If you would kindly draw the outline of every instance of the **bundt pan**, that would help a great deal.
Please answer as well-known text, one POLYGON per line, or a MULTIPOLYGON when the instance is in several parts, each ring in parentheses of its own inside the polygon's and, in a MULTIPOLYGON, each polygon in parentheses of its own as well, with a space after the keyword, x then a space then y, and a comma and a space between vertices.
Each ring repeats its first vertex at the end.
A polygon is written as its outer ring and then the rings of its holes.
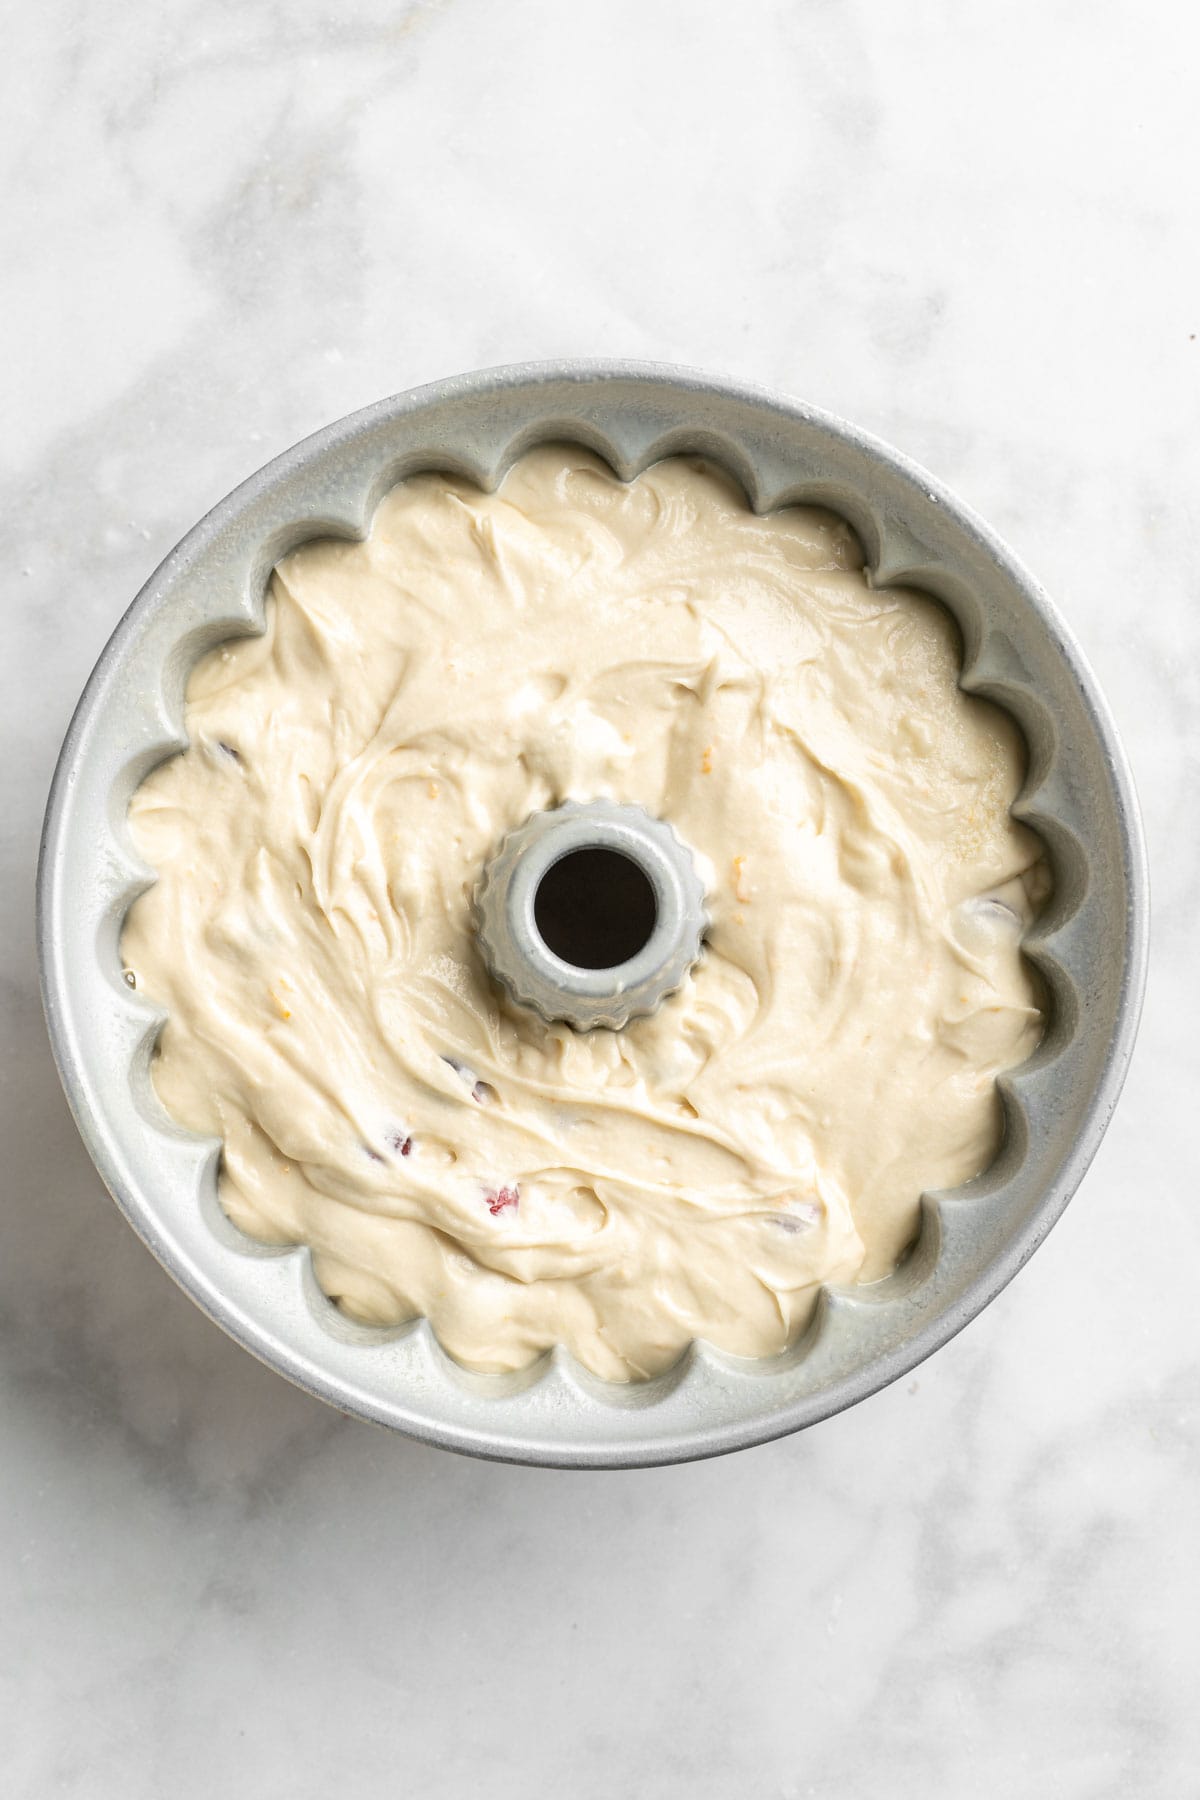
POLYGON ((927 474, 874 439, 809 407, 727 380, 669 366, 582 362, 526 365, 461 376, 386 400, 318 432, 253 476, 203 518, 159 567, 118 625, 88 683, 68 731, 48 802, 39 875, 39 940, 45 1008, 55 1056, 82 1137, 119 1207, 163 1265, 214 1320, 272 1367, 338 1408, 445 1448, 511 1461, 578 1467, 651 1465, 729 1452, 814 1424, 900 1377, 965 1326, 1009 1281, 1057 1220, 1095 1153, 1121 1088, 1133 1044, 1144 981, 1148 912, 1143 843, 1129 772, 1105 705, 1084 659, 1046 597, 995 537, 927 474), (150 1061, 163 1014, 123 983, 118 944, 125 910, 153 876, 133 853, 125 821, 129 797, 151 768, 182 746, 184 682, 197 657, 224 638, 261 629, 269 573, 279 557, 314 535, 364 536, 381 495, 416 470, 452 470, 490 491, 522 450, 547 439, 579 441, 628 478, 670 453, 700 452, 734 473, 759 511, 810 501, 842 514, 860 535, 874 580, 930 590, 958 619, 964 647, 963 686, 1008 708, 1028 739, 1028 773, 1015 813, 1043 836, 1054 869, 1054 898, 1025 945, 1050 993, 1050 1026, 1035 1057, 1001 1082, 1007 1128, 999 1160, 964 1188, 925 1196, 918 1240, 898 1271, 872 1287, 823 1291, 811 1329, 782 1357, 742 1362, 697 1342, 668 1375, 641 1385, 610 1385, 581 1370, 560 1348, 515 1377, 471 1375, 445 1356, 424 1320, 388 1333, 353 1326, 318 1290, 305 1249, 273 1250, 250 1242, 224 1216, 216 1194, 220 1145, 185 1132, 167 1117, 151 1088, 150 1061))

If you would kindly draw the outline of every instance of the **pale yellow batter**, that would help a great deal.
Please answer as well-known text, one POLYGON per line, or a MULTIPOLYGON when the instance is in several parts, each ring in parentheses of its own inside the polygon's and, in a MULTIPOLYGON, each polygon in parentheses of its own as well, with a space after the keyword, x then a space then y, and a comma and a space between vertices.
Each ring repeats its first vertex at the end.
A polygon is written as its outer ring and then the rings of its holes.
POLYGON ((757 518, 725 476, 700 460, 671 459, 625 485, 587 451, 557 446, 526 454, 492 497, 438 474, 406 481, 382 502, 366 543, 311 542, 283 560, 273 576, 264 637, 226 644, 199 662, 188 689, 189 748, 146 780, 130 807, 133 836, 159 878, 129 912, 122 952, 137 984, 169 1010, 154 1071, 161 1101, 186 1126, 224 1138, 221 1197, 232 1219, 257 1240, 311 1245, 317 1279, 353 1318, 388 1325, 428 1315, 444 1348, 473 1369, 513 1370, 560 1341, 596 1374, 622 1381, 663 1371, 695 1336, 747 1357, 778 1353, 804 1330, 820 1285, 883 1277, 914 1235, 921 1191, 959 1183, 989 1164, 1001 1132, 994 1077, 1030 1055, 1043 1024, 1020 937, 1046 887, 1038 840, 1008 815, 1023 769, 1020 739, 1006 714, 959 691, 957 635, 940 607, 912 591, 872 591, 848 527, 807 507, 757 518), (504 835, 538 809, 601 797, 636 803, 673 824, 707 882, 712 925, 704 958, 656 1017, 582 1036, 501 1004, 478 960, 469 912, 474 881, 504 835))

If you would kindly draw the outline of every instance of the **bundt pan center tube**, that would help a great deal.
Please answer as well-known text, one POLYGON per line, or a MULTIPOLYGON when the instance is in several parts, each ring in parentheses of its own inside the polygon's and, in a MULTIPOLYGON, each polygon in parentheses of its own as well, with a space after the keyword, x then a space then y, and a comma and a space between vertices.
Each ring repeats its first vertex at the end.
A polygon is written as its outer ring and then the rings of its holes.
MULTIPOLYGON (((339 1408, 448 1448, 501 1459, 560 1466, 639 1466, 718 1454, 797 1430, 844 1408, 905 1373, 968 1322, 1010 1279, 1060 1215, 1097 1148, 1127 1071, 1144 984, 1148 915, 1143 843, 1129 771, 1093 676, 1051 603, 993 535, 928 476, 884 445, 810 408, 717 377, 655 365, 569 363, 521 366, 456 378, 382 402, 317 433, 259 472, 201 521, 152 576, 103 651, 68 730, 48 804, 39 877, 39 950, 50 1039, 81 1134, 115 1200, 161 1262, 216 1321, 269 1364, 339 1408), (175 1125, 154 1094, 149 1067, 164 1015, 124 981, 118 944, 128 907, 154 876, 133 852, 125 811, 145 775, 185 744, 182 695, 197 658, 223 641, 263 630, 266 587, 279 558, 313 537, 365 538, 380 498, 406 476, 440 469, 491 493, 525 450, 551 440, 583 444, 627 481, 666 456, 695 453, 726 469, 761 514, 792 504, 818 505, 848 520, 862 544, 873 584, 926 590, 954 615, 963 645, 962 687, 1008 710, 1029 747, 1025 785, 1012 813, 1040 835, 1053 873, 1053 895, 1023 945, 1047 992, 1047 1028, 1036 1055, 998 1083, 1005 1114, 1004 1144, 993 1166, 958 1190, 924 1196, 918 1240, 894 1275, 869 1286, 824 1290, 810 1330, 783 1356, 745 1361, 697 1342, 667 1375, 628 1384, 599 1380, 560 1349, 510 1376, 474 1374, 447 1357, 424 1321, 388 1331, 354 1324, 320 1292, 307 1250, 253 1243, 228 1220, 216 1195, 220 1145, 175 1125)), ((472 896, 480 952, 508 1002, 584 1032, 613 1031, 665 1004, 702 952, 707 919, 703 874, 670 821, 596 797, 534 814, 497 846, 472 896)))
POLYGON ((653 819, 640 807, 599 801, 586 804, 570 802, 535 816, 508 837, 484 873, 476 904, 480 948, 490 973, 517 1004, 530 1007, 549 1023, 559 1019, 582 1031, 605 1027, 619 1030, 633 1018, 653 1013, 679 986, 699 955, 705 924, 704 891, 688 851, 667 823, 653 819))

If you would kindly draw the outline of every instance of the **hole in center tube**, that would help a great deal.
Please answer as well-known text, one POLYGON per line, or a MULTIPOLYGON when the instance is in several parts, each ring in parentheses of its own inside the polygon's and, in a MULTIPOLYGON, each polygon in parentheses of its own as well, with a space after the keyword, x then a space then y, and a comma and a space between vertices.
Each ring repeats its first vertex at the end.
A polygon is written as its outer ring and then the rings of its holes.
POLYGON ((614 850, 598 847, 571 851, 550 867, 540 882, 534 900, 535 923, 544 943, 558 958, 576 967, 589 970, 619 967, 637 954, 649 942, 658 916, 653 887, 641 867, 630 858, 614 850))

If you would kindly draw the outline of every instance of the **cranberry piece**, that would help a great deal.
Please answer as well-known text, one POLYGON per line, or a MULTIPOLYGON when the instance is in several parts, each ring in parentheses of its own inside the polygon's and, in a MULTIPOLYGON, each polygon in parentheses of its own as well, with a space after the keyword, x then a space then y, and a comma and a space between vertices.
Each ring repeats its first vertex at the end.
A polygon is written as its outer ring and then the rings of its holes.
POLYGON ((485 1202, 491 1215, 495 1217, 508 1208, 516 1209, 519 1205, 519 1187, 515 1185, 511 1187, 503 1186, 496 1191, 484 1193, 485 1202))

